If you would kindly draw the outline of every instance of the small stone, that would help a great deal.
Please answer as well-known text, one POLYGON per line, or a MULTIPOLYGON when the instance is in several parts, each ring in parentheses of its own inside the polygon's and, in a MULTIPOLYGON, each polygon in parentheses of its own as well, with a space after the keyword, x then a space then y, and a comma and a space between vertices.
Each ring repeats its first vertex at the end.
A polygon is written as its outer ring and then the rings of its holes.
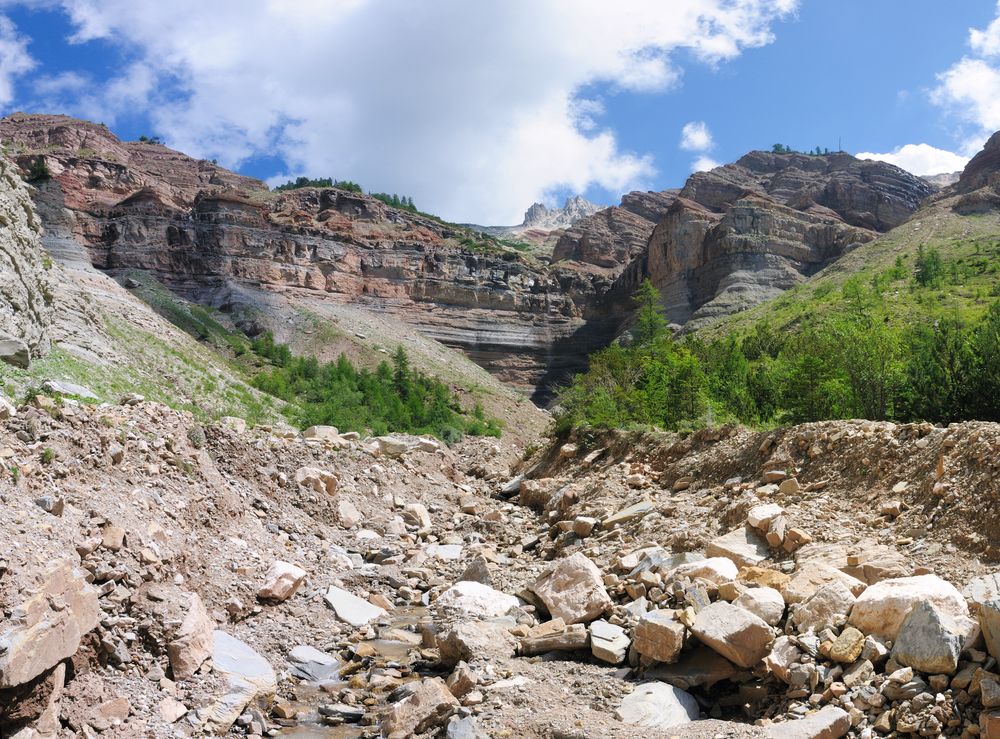
POLYGON ((591 651, 595 658, 610 664, 620 664, 625 660, 631 642, 622 627, 610 623, 604 620, 599 620, 591 623, 588 629, 590 636, 591 651))
POLYGON ((280 602, 286 600, 294 594, 305 580, 307 574, 305 570, 291 563, 280 561, 274 561, 270 567, 264 578, 264 582, 258 591, 257 596, 263 600, 269 600, 280 602))
POLYGON ((841 633, 830 648, 829 656, 832 661, 849 664, 854 662, 861 656, 865 643, 865 635, 853 627, 847 627, 841 633))

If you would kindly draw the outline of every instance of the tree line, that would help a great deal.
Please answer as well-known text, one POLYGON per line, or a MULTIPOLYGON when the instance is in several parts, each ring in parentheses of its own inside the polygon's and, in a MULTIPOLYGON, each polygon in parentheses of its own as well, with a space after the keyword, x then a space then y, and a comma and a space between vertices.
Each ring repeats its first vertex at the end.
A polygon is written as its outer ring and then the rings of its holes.
MULTIPOLYGON (((894 320, 876 283, 871 288, 854 279, 843 286, 845 310, 793 333, 775 330, 766 322, 757 323, 748 334, 703 341, 696 338, 672 339, 659 309, 659 294, 647 280, 637 293, 638 311, 630 345, 615 344, 592 356, 588 371, 579 375, 561 392, 556 417, 559 431, 576 426, 604 427, 652 426, 670 430, 684 430, 729 421, 758 426, 848 418, 880 420, 952 422, 970 419, 1000 421, 1000 300, 992 305, 980 318, 972 320, 943 312, 904 323, 894 320)), ((919 272, 921 261, 930 261, 932 274, 938 261, 930 251, 918 257, 917 281, 940 278, 919 272)))

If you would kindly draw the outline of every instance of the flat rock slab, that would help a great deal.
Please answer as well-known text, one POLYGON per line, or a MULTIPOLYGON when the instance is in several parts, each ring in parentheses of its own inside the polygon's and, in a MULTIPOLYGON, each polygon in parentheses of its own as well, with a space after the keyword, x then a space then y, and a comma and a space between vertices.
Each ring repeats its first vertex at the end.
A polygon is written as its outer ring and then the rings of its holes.
POLYGON ((385 610, 362 599, 343 589, 331 586, 323 598, 334 611, 339 619, 357 628, 363 626, 385 614, 385 610))
POLYGON ((275 693, 277 684, 275 672, 267 660, 245 643, 220 630, 214 632, 214 647, 212 655, 214 671, 225 679, 226 685, 223 694, 215 698, 207 710, 206 726, 218 734, 225 734, 249 703, 258 699, 266 699, 275 693))
POLYGON ((699 687, 709 689, 717 683, 726 680, 736 681, 741 675, 749 677, 749 673, 742 670, 708 647, 699 646, 685 652, 676 664, 656 666, 645 673, 647 678, 661 680, 683 690, 699 687))
POLYGON ((657 682, 642 683, 630 694, 624 698, 620 706, 615 712, 615 717, 625 723, 647 728, 664 729, 685 724, 699 718, 698 703, 693 696, 673 686, 657 682))
POLYGON ((291 674, 301 679, 313 682, 320 682, 331 679, 337 675, 340 667, 340 661, 332 655, 307 645, 298 645, 287 656, 291 674))
POLYGON ((766 560, 769 555, 769 548, 765 540, 755 531, 742 525, 741 527, 711 541, 705 551, 707 557, 724 557, 730 559, 739 567, 755 566, 766 560))
POLYGON ((655 510, 654 504, 649 501, 641 501, 617 512, 602 521, 602 528, 609 529, 616 525, 622 524, 637 518, 644 517, 655 510))
POLYGON ((847 734, 851 727, 850 717, 848 713, 839 707, 827 706, 820 710, 800 720, 790 721, 772 725, 766 728, 767 736, 773 739, 839 739, 847 734))

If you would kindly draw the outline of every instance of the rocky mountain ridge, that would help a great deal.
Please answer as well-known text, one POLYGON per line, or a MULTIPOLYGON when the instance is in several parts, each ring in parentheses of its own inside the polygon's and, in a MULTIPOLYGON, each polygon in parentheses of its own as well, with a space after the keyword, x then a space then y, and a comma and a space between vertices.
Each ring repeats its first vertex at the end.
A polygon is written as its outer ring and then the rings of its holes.
MULTIPOLYGON (((392 208, 371 197, 332 188, 270 193, 261 183, 151 143, 121 143, 106 128, 64 117, 16 114, 0 121, 0 137, 25 172, 44 171, 49 176, 35 178, 34 200, 45 229, 45 244, 54 255, 84 252, 92 264, 112 275, 143 270, 184 298, 227 311, 246 330, 272 329, 281 341, 322 354, 344 348, 304 345, 303 324, 336 322, 352 309, 401 322, 465 354, 501 379, 547 401, 553 387, 584 366, 587 354, 615 338, 632 315, 631 293, 646 276, 660 289, 669 319, 695 327, 777 295, 861 243, 905 220, 933 188, 890 164, 859 161, 845 154, 821 157, 753 152, 732 165, 692 176, 681 192, 628 193, 620 205, 585 216, 558 238, 550 264, 436 219, 392 208)), ((591 204, 569 200, 573 213, 587 212, 591 204)))

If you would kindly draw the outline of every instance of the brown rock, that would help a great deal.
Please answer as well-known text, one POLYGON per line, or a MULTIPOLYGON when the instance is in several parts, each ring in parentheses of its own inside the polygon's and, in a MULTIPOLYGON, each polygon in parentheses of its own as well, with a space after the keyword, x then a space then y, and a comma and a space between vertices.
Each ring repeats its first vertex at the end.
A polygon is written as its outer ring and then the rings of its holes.
POLYGON ((567 624, 584 623, 595 620, 600 617, 612 602, 604 586, 600 571, 583 553, 576 553, 558 562, 535 581, 532 590, 543 602, 553 618, 562 618, 567 624))
POLYGON ((382 727, 383 735, 391 739, 406 739, 442 725, 459 705, 457 701, 441 678, 428 678, 423 680, 415 692, 405 699, 393 704, 384 718, 382 727))
POLYGON ((194 593, 189 593, 187 611, 180 626, 167 646, 167 651, 175 680, 186 680, 193 676, 200 666, 212 653, 214 645, 214 624, 210 618, 199 596, 194 593))

